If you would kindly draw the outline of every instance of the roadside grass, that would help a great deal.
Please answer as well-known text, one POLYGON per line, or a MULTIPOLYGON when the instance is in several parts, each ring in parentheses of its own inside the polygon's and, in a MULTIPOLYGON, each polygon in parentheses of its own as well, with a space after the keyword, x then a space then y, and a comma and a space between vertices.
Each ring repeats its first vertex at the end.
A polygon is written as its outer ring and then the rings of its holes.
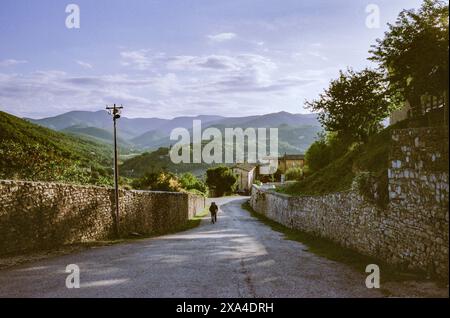
POLYGON ((169 233, 165 233, 168 234, 179 232, 182 232, 195 228, 200 225, 202 219, 208 215, 209 213, 208 207, 205 207, 201 212, 196 214, 192 219, 189 219, 187 223, 175 229, 169 233))
MULTIPOLYGON (((380 269, 380 280, 383 282, 398 282, 411 280, 420 281, 427 280, 427 276, 422 273, 406 271, 402 271, 379 260, 362 254, 341 246, 330 240, 316 236, 302 231, 289 228, 262 215, 253 210, 248 201, 242 204, 242 208, 246 210, 253 216, 273 230, 284 234, 285 239, 295 241, 302 243, 308 247, 307 251, 326 258, 330 260, 346 264, 350 266, 361 273, 365 273, 366 266, 370 264, 377 264, 380 269)), ((388 293, 386 290, 380 290, 383 292, 388 293)))

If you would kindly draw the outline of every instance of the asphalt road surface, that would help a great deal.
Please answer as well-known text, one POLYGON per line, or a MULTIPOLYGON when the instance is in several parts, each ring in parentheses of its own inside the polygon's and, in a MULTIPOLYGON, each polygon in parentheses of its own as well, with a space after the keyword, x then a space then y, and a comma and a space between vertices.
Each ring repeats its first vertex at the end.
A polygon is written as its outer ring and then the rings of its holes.
POLYGON ((111 246, 100 247, 68 255, 61 256, 0 271, 0 297, 189 297, 380 297, 384 296, 378 290, 366 288, 364 275, 343 264, 331 261, 307 251, 306 246, 294 241, 285 240, 282 234, 276 232, 249 215, 240 205, 246 200, 241 197, 234 197, 214 200, 221 205, 217 224, 211 224, 209 217, 205 218, 199 227, 185 232, 111 246), (80 289, 70 289, 66 287, 66 267, 70 264, 77 264, 80 269, 80 289))

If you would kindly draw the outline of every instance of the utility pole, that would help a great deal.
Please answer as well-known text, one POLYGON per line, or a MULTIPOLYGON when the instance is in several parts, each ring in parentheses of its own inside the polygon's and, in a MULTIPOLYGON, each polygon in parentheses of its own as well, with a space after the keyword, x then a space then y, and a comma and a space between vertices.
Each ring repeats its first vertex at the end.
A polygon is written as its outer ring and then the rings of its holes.
POLYGON ((112 115, 113 120, 114 132, 114 176, 115 198, 115 204, 114 225, 114 229, 116 237, 120 236, 119 235, 119 202, 118 167, 118 157, 117 140, 116 121, 122 116, 120 116, 123 105, 117 107, 115 103, 113 106, 106 106, 106 109, 110 115, 112 115))

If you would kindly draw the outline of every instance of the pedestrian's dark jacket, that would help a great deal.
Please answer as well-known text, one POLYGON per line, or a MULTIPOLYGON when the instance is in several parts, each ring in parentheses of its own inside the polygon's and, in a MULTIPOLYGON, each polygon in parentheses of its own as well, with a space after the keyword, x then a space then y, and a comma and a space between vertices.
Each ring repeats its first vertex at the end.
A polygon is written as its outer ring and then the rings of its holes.
POLYGON ((217 213, 218 209, 218 206, 214 203, 212 203, 209 209, 210 212, 213 213, 217 213))

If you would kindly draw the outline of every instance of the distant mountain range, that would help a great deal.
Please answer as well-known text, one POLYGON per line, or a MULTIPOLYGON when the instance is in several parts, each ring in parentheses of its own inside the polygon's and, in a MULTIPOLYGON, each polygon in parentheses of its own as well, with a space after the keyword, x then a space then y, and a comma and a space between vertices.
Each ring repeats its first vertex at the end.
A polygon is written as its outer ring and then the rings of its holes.
MULTIPOLYGON (((167 147, 175 142, 169 140, 170 132, 175 128, 185 128, 191 131, 193 120, 201 120, 203 129, 210 127, 216 127, 220 129, 240 127, 245 129, 249 127, 260 128, 279 128, 279 135, 280 153, 286 152, 291 153, 304 152, 314 140, 321 128, 317 120, 316 114, 294 114, 286 112, 280 112, 263 115, 240 117, 227 117, 207 115, 202 115, 193 117, 185 116, 171 119, 151 118, 129 118, 123 117, 118 121, 119 141, 122 147, 139 150, 152 150, 162 147, 167 147)), ((24 118, 31 122, 51 129, 108 143, 112 143, 112 120, 108 113, 104 110, 95 112, 83 111, 73 111, 56 116, 40 119, 24 118)))

